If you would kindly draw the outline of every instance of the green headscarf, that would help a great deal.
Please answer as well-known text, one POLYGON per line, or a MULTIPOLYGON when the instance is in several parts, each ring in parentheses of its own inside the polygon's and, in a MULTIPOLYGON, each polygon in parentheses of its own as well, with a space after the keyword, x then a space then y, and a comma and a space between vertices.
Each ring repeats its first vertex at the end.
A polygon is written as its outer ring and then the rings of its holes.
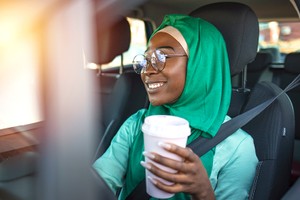
MULTIPOLYGON (((171 26, 177 29, 183 36, 188 46, 189 54, 187 66, 185 87, 179 99, 174 103, 165 105, 157 106, 150 105, 144 116, 138 124, 142 124, 145 116, 163 114, 172 115, 181 117, 189 121, 192 132, 188 139, 188 144, 198 137, 213 138, 224 120, 228 110, 231 94, 231 85, 229 61, 225 43, 221 34, 213 25, 204 20, 184 15, 173 14, 165 16, 163 22, 154 32, 151 37, 158 31, 167 26, 171 26)), ((131 150, 129 164, 128 168, 133 170, 127 174, 126 180, 127 188, 127 193, 133 189, 128 186, 135 187, 133 182, 138 180, 133 176, 145 176, 143 171, 139 175, 137 165, 143 157, 141 155, 143 143, 143 138, 141 132, 135 140, 131 150)), ((214 148, 200 158, 207 171, 208 175, 211 173, 214 153, 214 148)), ((184 194, 180 193, 175 195, 172 199, 182 199, 184 194)))

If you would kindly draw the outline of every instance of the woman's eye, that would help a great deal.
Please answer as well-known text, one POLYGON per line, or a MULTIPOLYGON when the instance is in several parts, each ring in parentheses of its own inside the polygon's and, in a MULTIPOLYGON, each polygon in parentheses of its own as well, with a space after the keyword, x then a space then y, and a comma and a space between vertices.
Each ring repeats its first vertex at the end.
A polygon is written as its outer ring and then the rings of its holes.
POLYGON ((163 54, 157 54, 157 59, 162 62, 165 62, 166 58, 167 57, 163 54))

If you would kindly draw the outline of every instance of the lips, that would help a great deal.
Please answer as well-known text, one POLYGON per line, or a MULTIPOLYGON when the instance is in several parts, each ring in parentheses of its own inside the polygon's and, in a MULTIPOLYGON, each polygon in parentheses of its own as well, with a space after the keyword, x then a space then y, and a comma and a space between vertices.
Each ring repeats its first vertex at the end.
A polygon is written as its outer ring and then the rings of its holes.
POLYGON ((147 84, 148 88, 151 89, 155 89, 163 86, 165 84, 162 82, 158 82, 160 83, 151 83, 147 84))
POLYGON ((156 92, 165 85, 165 82, 161 81, 154 81, 156 82, 152 81, 146 81, 145 84, 147 88, 147 90, 149 93, 153 93, 156 92))

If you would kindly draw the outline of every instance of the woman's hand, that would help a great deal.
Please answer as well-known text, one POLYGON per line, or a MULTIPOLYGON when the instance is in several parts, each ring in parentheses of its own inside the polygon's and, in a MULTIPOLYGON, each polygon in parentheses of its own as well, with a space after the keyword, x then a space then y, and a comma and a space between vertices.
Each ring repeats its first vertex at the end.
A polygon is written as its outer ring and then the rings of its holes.
POLYGON ((174 183, 173 185, 167 185, 152 177, 148 177, 153 184, 160 189, 167 192, 171 193, 175 193, 182 192, 190 194, 194 200, 203 199, 215 199, 214 192, 212 188, 206 171, 201 161, 197 155, 189 148, 183 148, 174 144, 164 143, 159 144, 166 150, 175 154, 181 157, 183 161, 176 161, 172 159, 167 158, 155 153, 145 152, 144 151, 144 155, 155 162, 178 171, 178 172, 174 174, 162 170, 157 167, 153 164, 149 162, 143 162, 141 163, 144 167, 157 176, 161 178, 174 183))

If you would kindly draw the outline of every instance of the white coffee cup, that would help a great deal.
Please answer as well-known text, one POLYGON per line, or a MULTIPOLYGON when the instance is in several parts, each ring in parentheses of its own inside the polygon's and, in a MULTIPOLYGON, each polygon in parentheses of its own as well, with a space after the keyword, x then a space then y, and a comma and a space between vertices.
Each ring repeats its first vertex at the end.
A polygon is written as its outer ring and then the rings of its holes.
MULTIPOLYGON (((182 118, 174 116, 166 115, 154 115, 152 116, 146 117, 142 126, 142 130, 144 134, 144 143, 145 151, 150 152, 154 152, 166 157, 176 160, 181 161, 181 157, 175 154, 169 152, 162 148, 158 143, 172 143, 182 147, 186 147, 187 138, 190 134, 190 129, 188 121, 182 118)), ((160 178, 159 178, 147 170, 146 171, 146 190, 149 195, 156 198, 169 198, 173 196, 173 193, 168 193, 159 189, 150 181, 148 177, 155 178, 166 184, 170 185, 174 183, 172 183, 160 178)), ((151 162, 162 169, 168 172, 176 173, 176 171, 167 167, 161 165, 152 161, 145 156, 145 162, 151 162)))

